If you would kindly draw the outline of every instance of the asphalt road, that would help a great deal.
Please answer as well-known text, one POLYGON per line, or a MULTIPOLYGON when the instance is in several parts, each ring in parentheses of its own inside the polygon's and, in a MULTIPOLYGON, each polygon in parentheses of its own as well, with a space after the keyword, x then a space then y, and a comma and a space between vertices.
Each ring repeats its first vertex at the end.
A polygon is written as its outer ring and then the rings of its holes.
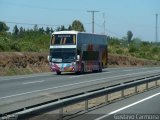
POLYGON ((126 99, 120 100, 114 103, 112 103, 103 107, 100 108, 89 112, 87 114, 81 115, 77 117, 72 119, 73 120, 160 120, 160 88, 156 88, 156 89, 151 90, 143 93, 132 96, 126 99))
POLYGON ((160 67, 137 67, 133 68, 110 68, 104 69, 102 73, 89 73, 81 75, 77 75, 72 73, 66 73, 61 75, 57 75, 54 73, 47 73, 28 75, 19 76, 5 77, 0 77, 0 113, 3 113, 11 111, 20 108, 50 100, 56 99, 61 97, 91 90, 96 89, 100 87, 104 87, 112 85, 121 83, 125 81, 133 80, 137 77, 142 76, 140 77, 148 76, 151 74, 155 74, 160 73, 160 67))

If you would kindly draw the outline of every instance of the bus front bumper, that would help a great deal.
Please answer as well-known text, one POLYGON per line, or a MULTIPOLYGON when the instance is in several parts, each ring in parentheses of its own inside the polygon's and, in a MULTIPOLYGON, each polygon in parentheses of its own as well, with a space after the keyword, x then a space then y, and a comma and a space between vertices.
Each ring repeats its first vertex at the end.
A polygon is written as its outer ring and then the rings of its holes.
POLYGON ((75 66, 73 63, 51 63, 51 71, 56 72, 75 72, 76 71, 75 66))

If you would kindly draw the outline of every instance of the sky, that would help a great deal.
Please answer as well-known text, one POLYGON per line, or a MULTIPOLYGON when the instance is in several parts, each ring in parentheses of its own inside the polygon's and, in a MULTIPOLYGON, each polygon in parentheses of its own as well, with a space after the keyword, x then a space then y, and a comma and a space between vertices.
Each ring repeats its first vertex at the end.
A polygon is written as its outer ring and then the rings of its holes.
POLYGON ((139 38, 144 41, 155 41, 155 33, 156 19, 155 14, 158 14, 158 40, 160 41, 160 12, 160 0, 0 0, 0 21, 6 22, 6 24, 10 27, 10 31, 14 30, 13 29, 13 25, 14 27, 17 23, 18 27, 33 28, 34 24, 38 24, 38 27, 42 27, 46 28, 47 26, 55 28, 60 25, 64 25, 67 27, 72 24, 73 20, 78 20, 82 22, 87 33, 88 32, 92 32, 92 15, 89 11, 100 11, 95 13, 94 20, 95 20, 94 29, 95 33, 104 33, 110 36, 115 37, 121 38, 128 35, 126 31, 131 30, 134 38, 139 38), (104 20, 105 22, 105 32, 104 29, 104 20), (28 23, 26 24, 18 24, 19 23, 28 23))

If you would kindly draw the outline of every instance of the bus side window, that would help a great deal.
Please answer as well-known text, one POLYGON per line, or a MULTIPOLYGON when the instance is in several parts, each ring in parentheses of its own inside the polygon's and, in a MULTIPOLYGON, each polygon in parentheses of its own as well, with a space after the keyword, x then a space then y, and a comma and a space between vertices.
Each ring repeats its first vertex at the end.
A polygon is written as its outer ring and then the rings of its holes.
POLYGON ((60 39, 60 44, 64 43, 63 42, 63 38, 60 39))
POLYGON ((52 36, 51 41, 51 45, 54 45, 55 43, 55 38, 56 37, 52 36))
POLYGON ((63 44, 66 44, 66 38, 63 39, 63 44))
POLYGON ((73 39, 73 44, 76 44, 76 38, 74 34, 73 39))
POLYGON ((73 40, 69 37, 68 37, 65 44, 72 44, 73 40))

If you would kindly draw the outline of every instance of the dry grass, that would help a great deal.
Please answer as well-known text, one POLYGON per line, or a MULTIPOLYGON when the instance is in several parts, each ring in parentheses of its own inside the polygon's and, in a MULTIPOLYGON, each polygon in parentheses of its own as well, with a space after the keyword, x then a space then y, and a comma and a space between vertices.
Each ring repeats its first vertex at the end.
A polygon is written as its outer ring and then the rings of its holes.
POLYGON ((25 74, 35 73, 42 72, 46 72, 50 71, 49 69, 48 60, 47 62, 47 57, 48 53, 32 53, 34 52, 30 53, 28 51, 28 53, 12 52, 14 53, 10 52, 0 52, 0 76, 12 75, 25 74))

